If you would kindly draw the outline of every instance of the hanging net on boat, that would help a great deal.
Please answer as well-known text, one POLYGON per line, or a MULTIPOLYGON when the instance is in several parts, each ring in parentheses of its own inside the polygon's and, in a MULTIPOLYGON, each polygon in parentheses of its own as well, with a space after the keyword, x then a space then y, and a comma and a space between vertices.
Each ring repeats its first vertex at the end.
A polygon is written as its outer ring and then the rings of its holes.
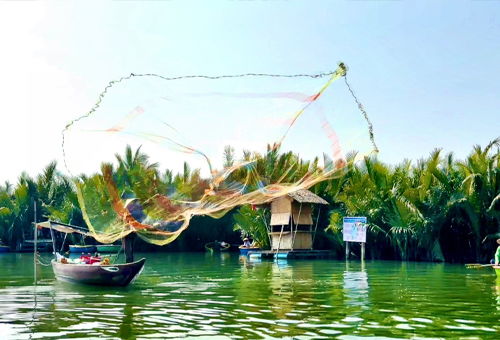
POLYGON ((134 232, 147 242, 162 245, 172 242, 186 229, 194 216, 203 215, 219 218, 235 207, 246 204, 259 205, 300 189, 306 189, 324 180, 342 175, 347 165, 377 151, 369 118, 349 87, 334 81, 346 76, 346 67, 341 63, 334 72, 316 75, 283 75, 249 74, 233 76, 189 76, 168 78, 154 74, 135 74, 110 82, 91 111, 68 124, 63 132, 63 149, 65 165, 70 173, 91 173, 100 168, 100 172, 93 175, 75 177, 79 203, 90 232, 99 242, 110 243, 134 232), (357 150, 357 156, 346 157, 346 151, 357 150))

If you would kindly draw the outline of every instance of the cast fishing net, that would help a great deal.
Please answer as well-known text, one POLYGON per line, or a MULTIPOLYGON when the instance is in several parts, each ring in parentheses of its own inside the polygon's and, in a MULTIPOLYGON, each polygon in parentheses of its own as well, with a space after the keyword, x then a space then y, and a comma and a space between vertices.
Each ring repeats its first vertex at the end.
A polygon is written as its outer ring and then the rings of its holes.
POLYGON ((169 78, 154 74, 133 74, 109 83, 91 110, 68 124, 63 132, 63 149, 65 165, 75 178, 78 197, 84 218, 92 234, 100 243, 111 243, 135 231, 146 242, 162 245, 172 242, 187 228, 193 216, 206 215, 218 218, 234 208, 246 204, 260 205, 297 190, 309 188, 319 182, 342 175, 348 163, 376 151, 371 125, 362 107, 347 84, 336 80, 346 76, 346 67, 342 64, 333 72, 316 75, 284 75, 252 74, 229 76, 188 76, 169 78), (358 157, 346 159, 346 151, 357 150, 358 157), (91 173, 99 169, 96 174, 75 176, 75 172, 91 173), (127 144, 131 147, 122 154, 127 144))

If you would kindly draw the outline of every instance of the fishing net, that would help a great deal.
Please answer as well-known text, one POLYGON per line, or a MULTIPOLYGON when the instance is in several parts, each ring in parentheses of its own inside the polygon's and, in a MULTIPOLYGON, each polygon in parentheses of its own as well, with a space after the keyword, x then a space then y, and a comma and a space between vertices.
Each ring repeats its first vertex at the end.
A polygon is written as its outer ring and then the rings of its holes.
POLYGON ((341 175, 348 164, 345 151, 356 150, 359 156, 348 160, 352 162, 376 150, 370 123, 366 114, 349 87, 337 80, 346 76, 346 67, 341 63, 335 72, 317 75, 275 75, 253 74, 214 77, 196 76, 168 78, 154 74, 135 74, 110 82, 91 111, 68 124, 63 132, 63 148, 65 164, 70 172, 92 173, 100 168, 100 172, 90 176, 75 176, 78 197, 84 218, 92 234, 99 242, 110 243, 134 232, 147 242, 162 245, 172 242, 187 228, 193 216, 204 215, 219 218, 232 209, 245 204, 259 205, 300 189, 306 189, 326 179, 341 175), (120 154, 127 144, 131 147, 124 154, 120 154))

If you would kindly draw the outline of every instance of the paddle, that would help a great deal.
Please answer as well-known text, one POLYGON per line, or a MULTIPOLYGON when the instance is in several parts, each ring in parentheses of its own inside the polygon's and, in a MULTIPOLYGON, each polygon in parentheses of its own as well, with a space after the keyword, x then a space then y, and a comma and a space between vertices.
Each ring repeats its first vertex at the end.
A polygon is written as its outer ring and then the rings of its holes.
POLYGON ((495 264, 483 264, 475 263, 473 264, 465 264, 465 267, 468 269, 481 269, 483 268, 495 266, 495 264))

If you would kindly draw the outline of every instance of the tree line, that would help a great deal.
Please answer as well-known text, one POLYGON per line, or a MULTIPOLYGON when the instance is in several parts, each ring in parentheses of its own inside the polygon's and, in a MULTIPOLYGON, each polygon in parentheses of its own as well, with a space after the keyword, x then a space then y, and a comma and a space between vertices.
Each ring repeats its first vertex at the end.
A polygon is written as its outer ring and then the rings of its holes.
MULTIPOLYGON (((495 248, 495 239, 500 237, 500 139, 496 139, 485 147, 475 146, 465 160, 456 160, 452 154, 443 154, 441 150, 435 150, 426 158, 413 163, 406 160, 397 165, 389 165, 380 161, 377 157, 365 157, 361 162, 352 162, 356 156, 354 152, 347 155, 347 165, 335 177, 319 183, 310 189, 330 203, 328 207, 318 208, 320 234, 315 239, 315 247, 330 249, 340 257, 343 253, 342 220, 343 216, 364 216, 368 217, 367 258, 456 262, 473 261, 489 261, 495 248)), ((33 178, 25 173, 21 174, 15 185, 7 182, 0 186, 0 241, 15 250, 25 239, 32 238, 34 217, 38 221, 49 219, 76 225, 85 225, 72 179, 58 172, 56 163, 51 161, 40 174, 33 178)), ((144 190, 148 195, 148 183, 154 181, 155 189, 176 200, 192 200, 199 196, 207 185, 207 180, 202 177, 199 169, 193 169, 185 162, 182 172, 175 174, 170 170, 161 170, 158 164, 149 162, 149 157, 139 149, 134 150, 128 145, 123 155, 116 154, 116 165, 104 164, 113 174, 118 185, 128 191, 144 190)), ((257 209, 246 205, 234 209, 220 220, 201 216, 193 219, 190 228, 165 249, 181 251, 203 250, 203 245, 216 239, 232 243, 241 242, 241 236, 250 235, 264 246, 268 245, 265 221, 269 219, 269 209, 257 209)), ((265 155, 244 151, 241 160, 253 161, 252 172, 257 175, 247 183, 255 187, 275 183, 293 183, 305 175, 321 171, 318 160, 307 161, 292 152, 279 152, 278 148, 269 146, 265 155)), ((231 167, 238 159, 229 145, 223 155, 224 167, 231 167)), ((248 177, 248 168, 242 168, 233 172, 228 179, 236 182, 248 177)), ((98 173, 90 176, 80 175, 79 180, 95 186, 101 185, 98 173)), ((138 244, 139 249, 146 250, 157 247, 147 244, 138 244)))

